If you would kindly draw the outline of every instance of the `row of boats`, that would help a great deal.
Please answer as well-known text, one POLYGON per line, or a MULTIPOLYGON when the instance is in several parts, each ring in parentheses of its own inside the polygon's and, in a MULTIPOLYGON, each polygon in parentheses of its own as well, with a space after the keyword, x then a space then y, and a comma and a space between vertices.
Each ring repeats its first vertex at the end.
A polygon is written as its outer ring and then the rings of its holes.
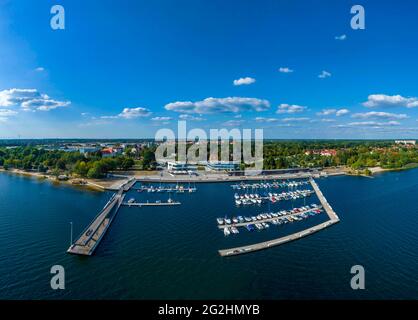
POLYGON ((306 206, 287 211, 284 210, 279 212, 260 214, 256 216, 246 217, 238 216, 231 219, 225 218, 218 218, 217 220, 218 224, 223 226, 223 231, 226 236, 239 233, 238 227, 245 227, 248 231, 263 230, 270 228, 270 223, 274 225, 280 225, 289 223, 295 221, 300 221, 324 212, 321 207, 315 204, 310 206, 306 206))
POLYGON ((305 180, 301 181, 275 181, 271 182, 251 183, 252 184, 246 183, 234 184, 230 186, 235 190, 251 189, 263 189, 278 188, 289 187, 291 188, 309 184, 309 182, 305 180))
POLYGON ((147 192, 152 193, 156 192, 158 193, 162 192, 175 193, 193 193, 197 191, 197 187, 192 187, 190 186, 186 187, 182 185, 170 186, 169 187, 165 186, 154 186, 150 185, 152 186, 142 186, 136 190, 139 192, 147 192))
POLYGON ((286 192, 278 193, 273 193, 269 192, 264 197, 257 193, 255 193, 240 195, 236 192, 234 196, 235 200, 235 203, 237 206, 242 205, 249 205, 260 204, 266 200, 270 201, 274 204, 276 201, 287 200, 293 200, 310 196, 314 191, 307 189, 303 190, 298 190, 286 192))

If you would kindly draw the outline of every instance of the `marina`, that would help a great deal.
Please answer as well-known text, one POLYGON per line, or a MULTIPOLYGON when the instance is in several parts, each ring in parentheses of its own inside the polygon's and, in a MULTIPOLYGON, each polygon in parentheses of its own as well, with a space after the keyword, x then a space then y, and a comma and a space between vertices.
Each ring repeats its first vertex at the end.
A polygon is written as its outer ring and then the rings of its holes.
POLYGON ((238 184, 234 184, 230 186, 235 190, 252 189, 257 189, 286 188, 284 187, 292 188, 309 184, 309 182, 305 180, 301 181, 287 181, 282 181, 263 182, 257 183, 246 183, 242 182, 238 184))
POLYGON ((263 213, 256 216, 249 217, 245 217, 239 216, 236 219, 235 217, 231 219, 225 218, 226 219, 218 218, 217 220, 219 229, 222 229, 230 227, 247 227, 254 224, 259 223, 263 223, 273 222, 273 224, 280 224, 299 220, 299 216, 302 220, 306 218, 311 214, 313 215, 321 213, 323 211, 321 206, 314 204, 314 205, 297 208, 287 211, 283 210, 279 212, 273 213, 263 213), (293 219, 295 217, 298 219, 293 219))
POLYGON ((304 190, 298 190, 286 192, 279 193, 271 193, 271 192, 261 195, 257 193, 249 193, 251 194, 246 193, 242 195, 235 193, 234 197, 235 199, 235 203, 237 206, 244 205, 251 205, 260 204, 267 201, 274 203, 278 201, 289 200, 294 200, 307 197, 315 192, 311 190, 306 189, 304 190))
POLYGON ((291 241, 300 239, 303 237, 310 235, 326 228, 335 224, 339 222, 339 218, 326 199, 320 190, 316 182, 311 178, 309 182, 313 188, 323 208, 327 214, 329 218, 329 220, 320 224, 292 234, 283 237, 254 244, 248 245, 227 249, 219 250, 218 252, 220 256, 233 256, 252 252, 269 248, 283 244, 291 241))
POLYGON ((146 192, 155 193, 155 192, 159 193, 163 192, 170 193, 193 193, 197 191, 197 188, 190 185, 190 183, 188 187, 186 187, 183 185, 176 184, 175 186, 162 186, 160 183, 160 186, 153 186, 155 185, 147 186, 143 185, 139 188, 134 190, 138 192, 146 192))

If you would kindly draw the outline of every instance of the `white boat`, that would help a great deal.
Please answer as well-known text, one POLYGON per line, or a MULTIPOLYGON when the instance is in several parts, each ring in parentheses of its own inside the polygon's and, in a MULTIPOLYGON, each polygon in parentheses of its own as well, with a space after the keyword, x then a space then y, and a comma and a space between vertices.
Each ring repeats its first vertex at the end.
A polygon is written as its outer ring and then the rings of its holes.
POLYGON ((238 234, 239 232, 237 228, 235 227, 231 227, 231 232, 235 234, 238 234))
POLYGON ((235 200, 236 205, 241 205, 242 201, 241 203, 241 200, 235 200))
POLYGON ((224 235, 226 236, 230 235, 230 231, 229 228, 225 227, 227 228, 224 228, 223 232, 224 230, 224 235))
POLYGON ((224 219, 222 218, 217 218, 217 221, 219 225, 222 225, 224 223, 224 219))

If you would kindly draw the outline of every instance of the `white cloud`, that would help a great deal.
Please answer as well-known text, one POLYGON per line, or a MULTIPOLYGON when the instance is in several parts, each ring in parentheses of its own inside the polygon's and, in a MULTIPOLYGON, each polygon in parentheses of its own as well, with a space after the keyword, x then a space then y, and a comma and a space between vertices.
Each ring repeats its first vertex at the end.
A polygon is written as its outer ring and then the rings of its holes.
POLYGON ((373 94, 368 96, 368 101, 364 102, 363 106, 370 108, 385 107, 405 107, 409 108, 418 107, 418 97, 409 97, 407 98, 400 95, 393 95, 393 96, 382 94, 373 94))
POLYGON ((347 124, 337 125, 332 127, 339 128, 359 127, 370 127, 374 128, 387 127, 398 126, 401 124, 397 121, 380 122, 372 121, 365 121, 361 122, 352 122, 347 124))
POLYGON ((311 119, 307 117, 288 117, 290 118, 285 118, 281 120, 284 122, 303 122, 308 121, 311 119))
POLYGON ((122 112, 119 114, 115 116, 102 116, 101 119, 116 119, 120 118, 127 119, 133 119, 141 117, 147 117, 151 115, 152 114, 148 109, 140 107, 136 108, 124 108, 122 112))
POLYGON ((205 119, 201 117, 194 116, 189 114, 181 114, 183 115, 179 115, 179 117, 181 120, 194 121, 204 121, 205 119))
POLYGON ((350 111, 347 109, 340 109, 336 111, 336 116, 342 116, 348 114, 350 111))
POLYGON ((344 33, 343 35, 337 36, 336 35, 335 40, 341 40, 339 41, 346 40, 347 37, 344 33))
POLYGON ((322 79, 327 78, 332 76, 333 75, 329 72, 324 70, 317 76, 322 79))
POLYGON ((236 86, 245 85, 249 85, 256 82, 257 81, 253 78, 249 77, 244 77, 246 78, 240 78, 236 80, 233 81, 233 84, 236 86))
POLYGON ((0 120, 1 122, 5 122, 9 120, 9 117, 14 116, 18 114, 19 113, 13 110, 5 109, 0 109, 0 120))
POLYGON ((330 115, 340 116, 348 114, 350 111, 347 109, 323 109, 322 111, 317 113, 318 116, 332 116, 330 115))
POLYGON ((173 119, 170 117, 155 117, 150 119, 153 121, 169 121, 173 119))
POLYGON ((45 68, 43 67, 39 67, 35 68, 36 73, 37 72, 41 72, 45 71, 45 68))
POLYGON ((378 118, 387 119, 398 120, 410 118, 405 114, 397 114, 385 112, 379 112, 371 111, 373 112, 361 113, 357 113, 352 115, 353 118, 362 119, 378 118))
POLYGON ((256 122, 263 123, 271 123, 279 121, 279 119, 275 118, 268 118, 260 117, 256 117, 255 120, 256 122))
POLYGON ((322 122, 333 122, 337 121, 334 119, 324 118, 319 120, 322 122))
POLYGON ((66 107, 70 105, 70 101, 60 101, 52 99, 46 94, 41 94, 38 90, 34 89, 18 89, 14 88, 0 91, 0 107, 20 107, 27 111, 33 111, 37 110, 42 111, 47 111, 62 107, 66 107))
POLYGON ((281 114, 291 114, 298 113, 302 112, 308 108, 304 106, 295 105, 283 104, 282 104, 278 106, 278 111, 277 109, 276 113, 281 114))
POLYGON ((279 70, 280 73, 292 73, 295 71, 287 67, 280 67, 279 70))
POLYGON ((234 127, 237 127, 241 125, 246 121, 243 120, 229 120, 223 123, 224 126, 234 127))
POLYGON ((208 114, 219 113, 234 113, 248 111, 255 111, 259 112, 269 109, 270 105, 269 101, 255 98, 236 97, 218 98, 214 98, 210 97, 205 99, 202 101, 193 102, 189 101, 181 101, 170 103, 165 106, 166 110, 184 113, 208 114))

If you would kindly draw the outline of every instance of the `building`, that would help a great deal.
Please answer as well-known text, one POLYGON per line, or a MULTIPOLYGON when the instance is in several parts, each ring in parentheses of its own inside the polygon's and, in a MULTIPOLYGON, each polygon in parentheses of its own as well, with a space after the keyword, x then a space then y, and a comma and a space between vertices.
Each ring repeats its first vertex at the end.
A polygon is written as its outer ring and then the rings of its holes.
POLYGON ((189 164, 186 162, 180 162, 172 161, 168 161, 167 164, 167 171, 173 174, 191 174, 196 172, 197 170, 197 166, 189 164))
POLYGON ((411 145, 416 145, 416 140, 396 140, 395 143, 396 144, 408 145, 413 146, 411 145))
POLYGON ((239 163, 231 162, 209 162, 208 164, 207 162, 205 169, 208 171, 235 171, 239 169, 240 168, 239 163))

